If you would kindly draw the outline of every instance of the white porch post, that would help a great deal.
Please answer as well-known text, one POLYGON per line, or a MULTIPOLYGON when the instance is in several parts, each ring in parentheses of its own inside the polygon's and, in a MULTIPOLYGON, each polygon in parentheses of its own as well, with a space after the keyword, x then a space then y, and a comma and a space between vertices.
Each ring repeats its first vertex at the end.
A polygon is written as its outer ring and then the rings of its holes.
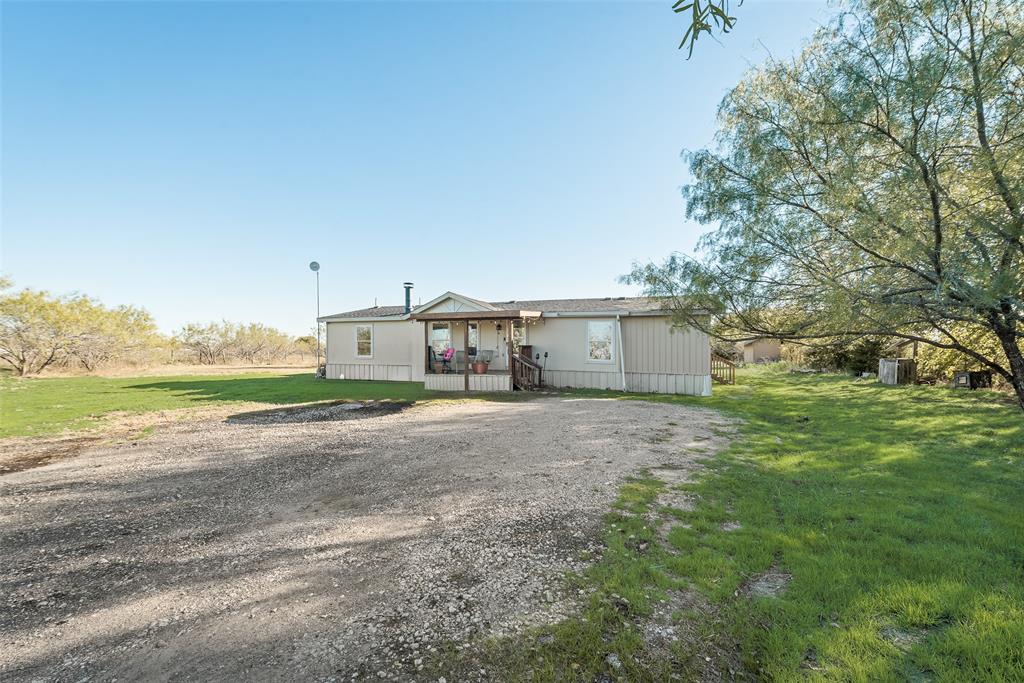
POLYGON ((619 315, 616 315, 616 323, 618 342, 619 361, 621 374, 622 390, 626 392, 626 382, 625 369, 624 365, 625 361, 624 350, 622 338, 621 319, 619 315))

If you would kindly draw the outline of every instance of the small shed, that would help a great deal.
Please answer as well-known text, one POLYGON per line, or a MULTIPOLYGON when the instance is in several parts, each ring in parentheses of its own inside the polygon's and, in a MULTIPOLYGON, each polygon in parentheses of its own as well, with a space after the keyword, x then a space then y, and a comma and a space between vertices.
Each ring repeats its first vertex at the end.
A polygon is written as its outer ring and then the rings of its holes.
POLYGON ((879 361, 879 367, 878 376, 881 383, 890 385, 907 384, 915 384, 917 379, 916 361, 911 358, 881 358, 879 361))
POLYGON ((750 364, 755 363, 767 363, 780 361, 781 355, 781 341, 776 339, 759 338, 742 342, 738 346, 742 353, 744 363, 750 364))

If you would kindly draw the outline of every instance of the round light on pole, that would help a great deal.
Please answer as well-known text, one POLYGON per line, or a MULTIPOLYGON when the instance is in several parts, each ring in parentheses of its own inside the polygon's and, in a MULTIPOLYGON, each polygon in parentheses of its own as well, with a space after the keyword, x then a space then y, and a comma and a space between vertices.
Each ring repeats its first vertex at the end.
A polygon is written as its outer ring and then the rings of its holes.
POLYGON ((320 266, 318 262, 315 261, 311 261, 309 265, 310 270, 315 272, 319 270, 320 266))

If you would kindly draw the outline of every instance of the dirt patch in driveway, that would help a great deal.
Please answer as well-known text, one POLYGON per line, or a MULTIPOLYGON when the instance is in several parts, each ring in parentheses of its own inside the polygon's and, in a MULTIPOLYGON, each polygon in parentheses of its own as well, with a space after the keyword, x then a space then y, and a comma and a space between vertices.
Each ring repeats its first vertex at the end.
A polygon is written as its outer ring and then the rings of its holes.
POLYGON ((135 413, 111 412, 94 418, 95 424, 78 430, 69 430, 53 435, 29 437, 8 437, 0 439, 0 476, 50 464, 77 456, 91 448, 116 445, 133 446, 150 435, 156 430, 182 423, 200 420, 218 420, 248 408, 254 409, 265 405, 257 403, 239 403, 241 404, 204 406, 135 413))
POLYGON ((425 404, 355 419, 267 423, 219 418, 174 425, 137 444, 86 450, 80 457, 0 477, 0 532, 5 564, 0 587, 0 679, 348 679, 355 677, 414 679, 440 646, 472 647, 480 636, 513 634, 525 626, 556 622, 574 613, 581 599, 563 580, 600 552, 600 521, 625 476, 642 468, 667 465, 691 472, 709 451, 688 449, 725 422, 717 413, 694 408, 642 402, 559 397, 509 403, 477 401, 425 404))
POLYGON ((398 412, 411 406, 411 403, 384 401, 355 402, 351 401, 338 401, 334 402, 298 405, 238 413, 227 417, 228 423, 247 424, 298 424, 302 423, 360 419, 398 412))
POLYGON ((0 454, 0 475, 11 473, 42 466, 68 458, 76 456, 86 449, 103 443, 104 437, 93 435, 67 435, 55 438, 35 439, 26 438, 6 439, 0 443, 3 450, 0 454))

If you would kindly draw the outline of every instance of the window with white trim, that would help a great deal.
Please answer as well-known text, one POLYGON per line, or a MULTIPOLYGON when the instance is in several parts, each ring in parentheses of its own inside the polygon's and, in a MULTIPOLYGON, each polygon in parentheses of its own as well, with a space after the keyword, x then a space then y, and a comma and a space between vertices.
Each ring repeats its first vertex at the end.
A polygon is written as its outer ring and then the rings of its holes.
POLYGON ((479 334, 478 325, 475 323, 469 323, 469 346, 473 348, 479 349, 479 334))
POLYGON ((449 323, 438 323, 436 322, 431 324, 431 344, 436 355, 441 356, 448 348, 452 346, 451 341, 451 331, 449 323))
POLYGON ((609 320, 587 321, 588 362, 604 362, 609 363, 613 362, 613 342, 614 322, 609 320))
POLYGON ((357 325, 355 329, 356 357, 361 358, 372 358, 373 354, 373 329, 372 325, 357 325))

